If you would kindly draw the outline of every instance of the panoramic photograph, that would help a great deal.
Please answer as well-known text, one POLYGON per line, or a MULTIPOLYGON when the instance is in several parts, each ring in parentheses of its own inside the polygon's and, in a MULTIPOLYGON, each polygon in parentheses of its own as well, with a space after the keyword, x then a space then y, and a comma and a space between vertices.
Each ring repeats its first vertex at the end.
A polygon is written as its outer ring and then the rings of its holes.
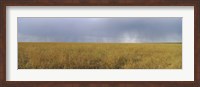
POLYGON ((17 22, 18 57, 18 69, 182 69, 182 17, 18 17, 17 22))

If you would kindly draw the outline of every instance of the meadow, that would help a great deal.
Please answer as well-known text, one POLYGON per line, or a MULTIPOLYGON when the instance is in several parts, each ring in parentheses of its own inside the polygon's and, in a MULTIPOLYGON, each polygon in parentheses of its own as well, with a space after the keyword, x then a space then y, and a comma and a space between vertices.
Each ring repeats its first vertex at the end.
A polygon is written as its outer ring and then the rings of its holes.
POLYGON ((181 69, 182 67, 182 44, 180 43, 53 43, 47 42, 43 43, 31 42, 18 42, 18 68, 21 69, 181 69))

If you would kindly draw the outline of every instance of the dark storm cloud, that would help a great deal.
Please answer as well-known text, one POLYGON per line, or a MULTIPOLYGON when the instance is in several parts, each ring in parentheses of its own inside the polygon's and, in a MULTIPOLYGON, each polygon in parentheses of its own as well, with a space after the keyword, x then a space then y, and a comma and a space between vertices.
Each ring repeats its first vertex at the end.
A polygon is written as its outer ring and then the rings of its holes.
POLYGON ((134 42, 181 42, 182 40, 182 18, 180 17, 172 17, 168 18, 162 17, 164 18, 156 17, 149 17, 135 18, 137 17, 127 18, 20 18, 19 16, 18 21, 18 41, 21 42, 125 42, 129 43, 134 42))

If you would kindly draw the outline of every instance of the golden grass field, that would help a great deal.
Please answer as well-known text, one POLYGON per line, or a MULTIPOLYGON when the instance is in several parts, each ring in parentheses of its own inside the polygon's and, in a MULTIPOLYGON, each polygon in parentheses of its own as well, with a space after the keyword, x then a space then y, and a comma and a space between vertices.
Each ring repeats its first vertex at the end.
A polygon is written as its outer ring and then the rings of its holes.
POLYGON ((19 42, 18 45, 18 68, 21 69, 181 69, 182 67, 182 44, 180 43, 145 43, 46 43, 26 42, 19 42))

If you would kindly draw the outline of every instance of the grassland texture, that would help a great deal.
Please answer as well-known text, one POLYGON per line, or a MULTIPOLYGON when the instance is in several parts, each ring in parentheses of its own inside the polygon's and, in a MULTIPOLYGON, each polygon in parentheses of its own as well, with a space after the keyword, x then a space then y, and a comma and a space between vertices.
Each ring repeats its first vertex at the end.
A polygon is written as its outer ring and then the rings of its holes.
POLYGON ((19 42, 18 45, 18 68, 21 69, 181 69, 182 67, 182 44, 156 44, 151 43, 147 44, 137 43, 43 43, 19 42))

